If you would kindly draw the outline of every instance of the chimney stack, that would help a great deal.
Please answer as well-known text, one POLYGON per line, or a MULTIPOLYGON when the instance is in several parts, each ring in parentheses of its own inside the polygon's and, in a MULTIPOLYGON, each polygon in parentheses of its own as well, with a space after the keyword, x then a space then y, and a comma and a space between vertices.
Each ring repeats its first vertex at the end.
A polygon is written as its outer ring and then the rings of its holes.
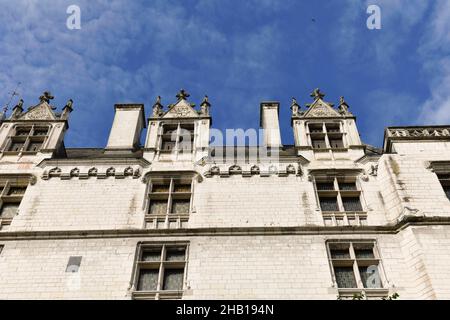
POLYGON ((279 102, 262 102, 260 105, 260 125, 264 130, 264 142, 267 147, 281 147, 281 137, 279 125, 279 102))
POLYGON ((122 153, 133 152, 139 147, 140 137, 143 128, 145 128, 144 104, 115 104, 115 114, 107 145, 104 152, 111 153, 122 153))

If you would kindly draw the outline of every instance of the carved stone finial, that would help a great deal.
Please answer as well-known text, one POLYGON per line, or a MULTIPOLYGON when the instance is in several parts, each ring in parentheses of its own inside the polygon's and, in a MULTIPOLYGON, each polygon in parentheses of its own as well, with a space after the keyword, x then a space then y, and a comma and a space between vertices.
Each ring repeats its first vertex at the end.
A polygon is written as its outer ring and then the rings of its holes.
POLYGON ((73 108, 73 100, 71 99, 69 99, 64 108, 68 108, 73 109, 72 106, 73 108))
POLYGON ((49 103, 50 101, 50 100, 54 99, 54 95, 53 97, 49 91, 45 91, 39 98, 40 102, 45 102, 49 103))
POLYGON ((338 109, 341 114, 349 114, 348 107, 349 109, 349 107, 345 100, 343 96, 342 97, 341 95, 339 104, 338 109))
POLYGON ((292 101, 291 105, 292 115, 294 116, 298 114, 300 107, 295 97, 292 97, 292 101))
POLYGON ((23 110, 23 106, 24 100, 22 99, 20 99, 18 103, 14 108, 15 109, 17 108, 23 110))
POLYGON ((163 105, 161 103, 161 96, 157 96, 157 98, 153 106, 153 116, 156 117, 160 116, 163 112, 163 105))
POLYGON ((211 105, 209 102, 208 97, 209 96, 205 95, 202 101, 200 106, 201 108, 200 113, 203 115, 209 115, 209 109, 211 105))
POLYGON ((180 91, 176 96, 179 102, 181 100, 187 100, 185 99, 191 95, 183 89, 180 89, 180 91))
POLYGON ((321 99, 326 95, 322 93, 319 88, 317 88, 309 95, 315 99, 321 99))

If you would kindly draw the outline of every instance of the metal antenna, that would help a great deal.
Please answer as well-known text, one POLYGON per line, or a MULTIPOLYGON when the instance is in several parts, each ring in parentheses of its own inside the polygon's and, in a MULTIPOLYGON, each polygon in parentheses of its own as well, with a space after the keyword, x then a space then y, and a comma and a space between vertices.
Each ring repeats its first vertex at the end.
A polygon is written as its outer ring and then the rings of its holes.
POLYGON ((18 82, 14 90, 15 91, 8 93, 11 95, 9 100, 6 105, 5 105, 3 109, 3 113, 6 114, 7 111, 11 102, 14 97, 15 96, 19 96, 19 92, 17 92, 18 87, 20 86, 21 82, 18 82))

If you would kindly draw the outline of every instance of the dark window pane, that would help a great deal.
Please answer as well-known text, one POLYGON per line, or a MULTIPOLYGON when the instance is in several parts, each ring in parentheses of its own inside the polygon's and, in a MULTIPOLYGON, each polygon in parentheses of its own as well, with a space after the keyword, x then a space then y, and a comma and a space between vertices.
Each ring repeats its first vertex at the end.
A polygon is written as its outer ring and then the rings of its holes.
POLYGON ((0 217, 5 218, 13 218, 16 214, 19 207, 19 204, 17 203, 4 203, 1 208, 0 211, 0 217))
POLYGON ((42 142, 31 142, 28 144, 27 151, 35 152, 39 151, 39 150, 42 146, 42 142))
POLYGON ((138 290, 141 291, 150 291, 157 290, 157 284, 158 280, 159 270, 153 269, 141 269, 140 271, 138 285, 138 290))
POLYGON ((183 248, 168 248, 166 252, 166 261, 184 261, 185 259, 185 249, 183 248))
POLYGON ((337 200, 336 198, 330 197, 319 197, 321 209, 323 211, 339 211, 337 200))
POLYGON ((12 142, 9 148, 9 151, 12 151, 19 152, 22 148, 24 144, 23 142, 12 142))
POLYGON ((162 193, 168 193, 170 188, 169 184, 155 184, 153 185, 152 186, 152 192, 155 193, 159 192, 162 193))
POLYGON ((164 273, 163 291, 164 290, 182 290, 183 288, 183 276, 184 272, 183 269, 166 269, 164 273))
POLYGON ((342 190, 357 190, 356 183, 354 182, 339 182, 339 189, 342 190))
POLYGON ((156 249, 158 250, 145 250, 142 254, 142 256, 141 261, 150 262, 160 261, 161 259, 161 249, 156 249))
POLYGON ((313 148, 318 149, 324 149, 326 148, 325 139, 323 138, 313 138, 312 140, 312 144, 313 148))
POLYGON ((35 128, 34 131, 33 135, 36 136, 44 136, 48 133, 48 129, 46 128, 35 128))
POLYGON ((333 133, 340 132, 340 128, 339 124, 326 124, 326 129, 328 133, 333 133))
POLYGON ((190 200, 173 200, 172 203, 172 213, 189 213, 190 200))
POLYGON ((29 135, 30 131, 30 128, 19 128, 17 129, 16 130, 16 136, 25 136, 29 135))
POLYGON ((357 287, 355 278, 352 267, 334 267, 334 269, 337 285, 338 283, 338 288, 355 288, 357 287))
POLYGON ((334 183, 332 182, 318 182, 317 184, 316 182, 317 190, 334 190, 334 183))
POLYGON ((26 187, 10 187, 8 193, 8 195, 23 195, 25 193, 26 189, 26 187))
POLYGON ((381 288, 382 286, 381 280, 379 275, 378 268, 376 265, 372 265, 374 266, 364 267, 359 267, 359 270, 362 282, 364 287, 367 288, 381 288))
POLYGON ((350 259, 350 255, 348 247, 347 249, 330 249, 330 251, 332 259, 350 259))
POLYGON ((311 124, 310 123, 309 128, 310 133, 321 133, 323 132, 323 128, 322 124, 311 124))
POLYGON ((334 139, 329 139, 330 144, 331 148, 342 148, 344 147, 343 143, 342 138, 332 138, 334 139))
POLYGON ((151 200, 150 207, 150 214, 166 214, 167 212, 167 200, 151 200))
POLYGON ((375 258, 374 255, 373 248, 371 247, 367 247, 367 245, 361 245, 355 244, 354 247, 355 251, 355 255, 357 259, 371 259, 375 258))
POLYGON ((175 147, 175 142, 169 141, 163 141, 162 146, 161 150, 162 149, 164 151, 172 151, 175 147))
POLYGON ((189 184, 181 184, 175 183, 174 190, 174 192, 191 192, 191 185, 189 184))
POLYGON ((343 197, 342 199, 345 212, 346 211, 362 211, 362 208, 359 197, 343 197))

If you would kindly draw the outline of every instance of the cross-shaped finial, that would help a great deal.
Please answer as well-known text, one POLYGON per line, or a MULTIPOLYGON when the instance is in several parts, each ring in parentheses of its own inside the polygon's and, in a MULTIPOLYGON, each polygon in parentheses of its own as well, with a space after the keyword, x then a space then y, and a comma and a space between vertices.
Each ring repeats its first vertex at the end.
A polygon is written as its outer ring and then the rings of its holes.
POLYGON ((49 91, 45 91, 39 98, 39 99, 41 103, 45 101, 45 102, 49 103, 50 101, 50 100, 54 99, 54 95, 53 97, 49 91))
POLYGON ((191 95, 184 90, 185 89, 180 89, 180 91, 176 96, 178 100, 183 100, 181 99, 187 100, 185 99, 191 95))
POLYGON ((322 93, 319 88, 317 88, 309 95, 315 99, 319 99, 319 98, 321 99, 326 95, 322 93))

